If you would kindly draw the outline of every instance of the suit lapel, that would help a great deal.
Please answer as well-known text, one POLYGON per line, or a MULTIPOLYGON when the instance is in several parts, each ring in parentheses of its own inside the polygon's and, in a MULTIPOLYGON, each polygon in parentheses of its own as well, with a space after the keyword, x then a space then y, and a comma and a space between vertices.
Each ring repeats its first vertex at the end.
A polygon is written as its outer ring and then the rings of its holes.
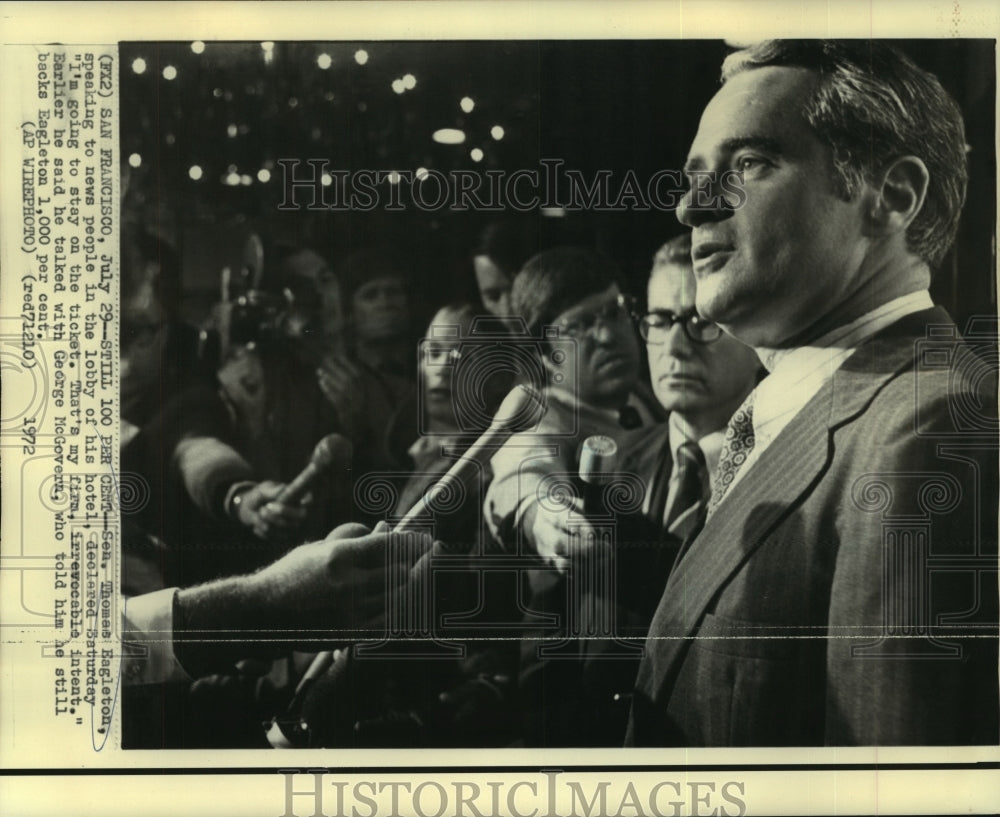
POLYGON ((649 634, 665 637, 652 646, 657 677, 663 681, 672 675, 675 663, 683 653, 687 638, 694 634, 710 602, 776 526, 797 506, 829 466, 833 453, 830 441, 832 430, 861 414, 877 394, 892 377, 913 365, 914 339, 923 336, 927 323, 951 323, 946 311, 936 308, 905 317, 865 343, 840 368, 779 435, 729 493, 671 573, 649 634))

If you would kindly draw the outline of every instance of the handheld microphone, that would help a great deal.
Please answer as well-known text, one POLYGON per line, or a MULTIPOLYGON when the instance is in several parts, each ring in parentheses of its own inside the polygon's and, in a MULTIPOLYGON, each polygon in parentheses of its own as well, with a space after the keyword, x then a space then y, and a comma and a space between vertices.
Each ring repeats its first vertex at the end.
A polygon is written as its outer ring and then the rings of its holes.
MULTIPOLYGON (((511 390, 502 402, 489 427, 449 470, 411 509, 393 529, 393 533, 404 533, 417 526, 417 521, 430 513, 435 499, 445 492, 449 492, 456 481, 468 486, 478 473, 480 465, 488 462, 498 446, 505 442, 514 433, 530 428, 538 422, 544 410, 544 402, 537 390, 522 384, 511 390)), ((326 673, 334 663, 334 653, 321 651, 314 659, 299 684, 285 716, 294 719, 302 702, 317 679, 326 673)), ((424 582, 433 551, 429 551, 416 561, 409 574, 410 581, 424 582)), ((267 738, 275 748, 283 748, 292 744, 276 717, 267 738)), ((341 652, 341 666, 348 661, 348 651, 341 652)))
POLYGON ((339 434, 333 433, 322 438, 315 447, 308 464, 278 495, 277 501, 287 504, 295 504, 301 500, 324 471, 339 463, 350 463, 353 453, 353 446, 347 438, 339 434))
POLYGON ((406 532, 420 519, 430 514, 439 498, 450 493, 459 486, 468 487, 479 473, 481 467, 488 463, 498 447, 507 441, 513 434, 530 428, 537 423, 544 408, 544 402, 537 390, 522 384, 511 390, 502 402, 489 427, 407 513, 394 528, 394 532, 406 532))
POLYGON ((618 447, 614 439, 604 435, 594 435, 587 438, 582 445, 579 466, 579 477, 583 484, 584 513, 604 516, 607 512, 603 499, 604 488, 617 467, 618 447))

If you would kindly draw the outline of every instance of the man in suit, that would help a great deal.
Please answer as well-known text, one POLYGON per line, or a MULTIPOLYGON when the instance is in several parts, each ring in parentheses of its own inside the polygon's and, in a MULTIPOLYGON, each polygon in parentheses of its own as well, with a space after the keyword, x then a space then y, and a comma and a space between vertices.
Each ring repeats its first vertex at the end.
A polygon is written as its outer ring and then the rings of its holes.
POLYGON ((710 492, 711 483, 721 451, 727 422, 754 386, 761 366, 754 350, 723 332, 719 325, 700 316, 695 309, 695 282, 691 259, 691 237, 688 232, 669 240, 655 255, 648 285, 647 312, 639 321, 640 335, 645 340, 652 386, 657 399, 669 415, 667 423, 636 430, 623 444, 625 469, 641 475, 646 485, 643 513, 680 543, 697 532, 710 492))
POLYGON ((964 134, 959 110, 935 78, 883 43, 765 42, 726 59, 722 87, 705 109, 685 167, 693 184, 677 214, 692 232, 698 313, 754 347, 769 373, 730 420, 705 526, 675 566, 655 614, 637 682, 627 742, 636 745, 872 745, 996 743, 998 736, 996 661, 997 392, 993 372, 962 343, 949 316, 928 298, 929 279, 953 240, 965 191, 964 134), (742 173, 742 188, 726 187, 733 173, 742 173))

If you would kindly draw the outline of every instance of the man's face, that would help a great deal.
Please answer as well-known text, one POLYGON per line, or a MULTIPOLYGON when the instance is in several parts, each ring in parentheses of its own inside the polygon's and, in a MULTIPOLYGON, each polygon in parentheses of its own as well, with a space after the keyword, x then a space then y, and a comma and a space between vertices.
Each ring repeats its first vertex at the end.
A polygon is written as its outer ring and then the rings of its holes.
POLYGON ((495 316, 505 317, 512 315, 510 299, 511 280, 487 255, 478 255, 473 258, 473 265, 482 302, 487 311, 495 316))
MULTIPOLYGON (((662 336, 658 332, 655 338, 659 343, 646 342, 653 391, 666 410, 677 412, 699 431, 706 433, 723 427, 754 385, 759 364, 756 352, 727 334, 709 343, 700 343, 690 339, 681 320, 673 324, 662 336)), ((648 288, 648 307, 650 312, 663 310, 683 319, 695 313, 695 278, 689 265, 672 263, 655 267, 648 288)))
MULTIPOLYGON (((688 157, 687 170, 743 171, 745 202, 740 208, 693 209, 690 194, 678 210, 678 218, 693 229, 693 256, 699 312, 753 346, 777 346, 807 329, 844 300, 858 283, 867 245, 863 232, 864 194, 847 203, 835 194, 831 151, 812 131, 800 112, 802 102, 816 81, 815 74, 800 68, 768 67, 740 73, 729 80, 706 107, 688 157)), ((720 193, 718 183, 710 191, 720 193)))
POLYGON ((459 336, 450 337, 451 331, 457 329, 461 335, 469 320, 464 315, 446 307, 437 313, 428 327, 420 361, 420 374, 424 382, 424 410, 431 425, 438 429, 457 429, 453 383, 455 367, 455 354, 462 348, 459 336))
POLYGON ((562 374, 564 379, 559 386, 572 392, 582 401, 598 407, 621 408, 637 381, 639 372, 639 348, 635 330, 628 312, 617 304, 621 292, 616 284, 604 291, 588 296, 559 315, 552 323, 561 327, 563 335, 574 338, 577 352, 577 364, 574 372, 572 367, 559 368, 547 357, 542 358, 551 372, 562 374))
POLYGON ((356 333, 359 339, 365 341, 387 340, 400 336, 405 330, 409 314, 406 292, 402 281, 396 276, 373 279, 359 287, 355 292, 352 299, 353 318, 356 333))

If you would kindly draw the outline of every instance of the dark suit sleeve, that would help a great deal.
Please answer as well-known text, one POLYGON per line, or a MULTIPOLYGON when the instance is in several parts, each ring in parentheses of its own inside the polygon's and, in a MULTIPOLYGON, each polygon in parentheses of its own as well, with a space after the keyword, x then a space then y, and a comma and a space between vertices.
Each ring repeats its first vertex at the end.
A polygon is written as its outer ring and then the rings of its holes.
POLYGON ((885 422, 867 425, 868 432, 850 446, 857 467, 838 522, 840 544, 830 599, 830 627, 827 651, 826 740, 828 744, 888 745, 997 743, 998 738, 997 669, 997 448, 954 425, 954 399, 923 400, 911 376, 882 396, 885 422), (913 413, 914 399, 918 401, 917 422, 913 413))

